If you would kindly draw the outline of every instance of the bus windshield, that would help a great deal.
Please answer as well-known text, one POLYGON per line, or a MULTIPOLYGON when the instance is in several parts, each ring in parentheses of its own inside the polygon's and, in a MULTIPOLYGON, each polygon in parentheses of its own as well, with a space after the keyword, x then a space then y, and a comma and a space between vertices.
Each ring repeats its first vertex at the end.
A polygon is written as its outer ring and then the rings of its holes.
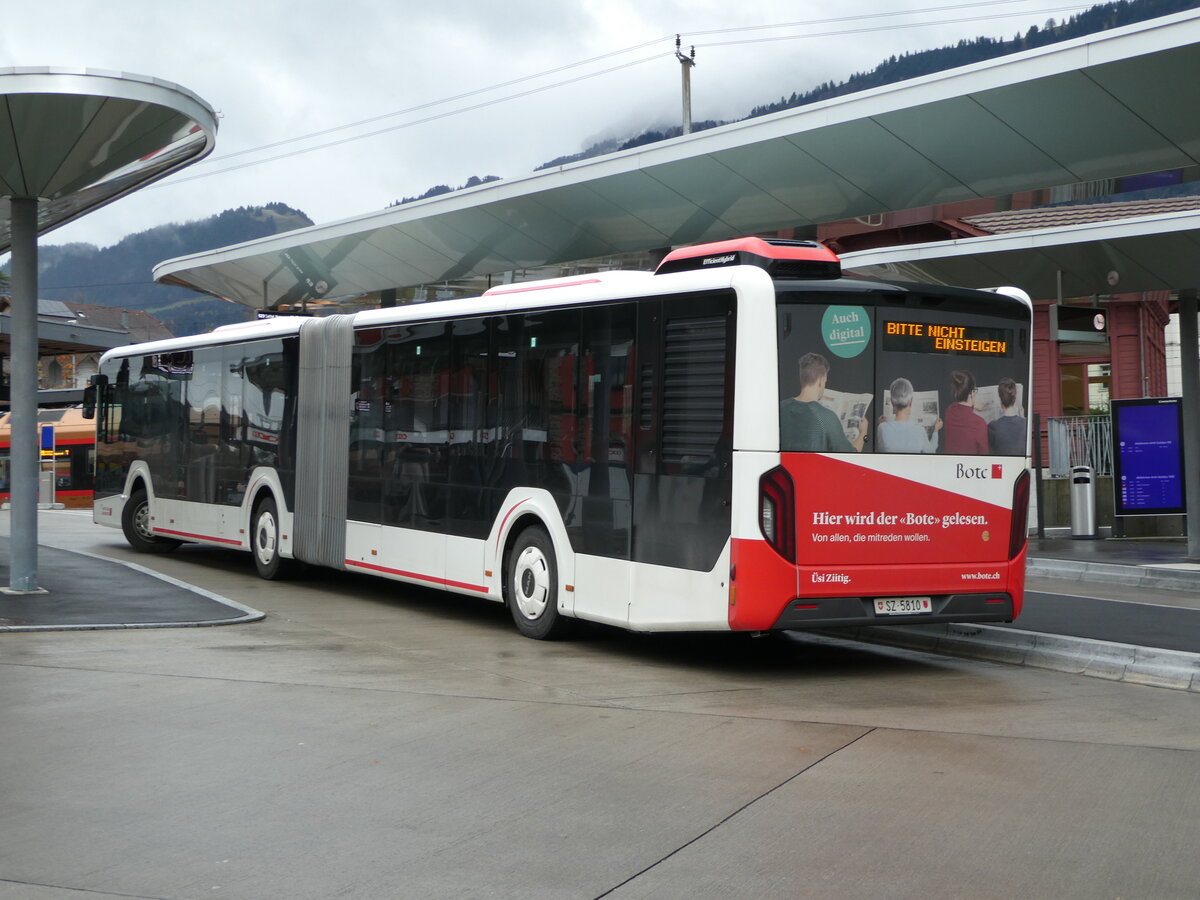
POLYGON ((1030 343, 1027 321, 1012 318, 1011 304, 989 304, 987 294, 958 292, 943 295, 897 291, 847 294, 782 291, 777 308, 779 361, 780 447, 783 451, 906 453, 1025 456, 1028 447, 1027 404, 1030 343))

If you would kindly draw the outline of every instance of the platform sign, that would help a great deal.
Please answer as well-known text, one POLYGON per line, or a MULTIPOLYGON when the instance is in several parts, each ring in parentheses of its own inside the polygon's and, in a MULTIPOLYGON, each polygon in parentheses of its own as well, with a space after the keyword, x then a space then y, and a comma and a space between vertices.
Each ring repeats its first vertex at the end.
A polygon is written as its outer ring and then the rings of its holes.
POLYGON ((1111 404, 1113 443, 1115 513, 1120 516, 1184 514, 1186 510, 1182 437, 1182 398, 1150 398, 1134 400, 1114 400, 1111 404))
POLYGON ((54 429, 53 425, 42 425, 40 428, 40 449, 42 458, 53 458, 55 454, 55 448, 54 429))
POLYGON ((1057 304, 1051 307, 1051 339, 1063 342, 1089 342, 1102 343, 1108 340, 1108 322, 1105 308, 1057 304))

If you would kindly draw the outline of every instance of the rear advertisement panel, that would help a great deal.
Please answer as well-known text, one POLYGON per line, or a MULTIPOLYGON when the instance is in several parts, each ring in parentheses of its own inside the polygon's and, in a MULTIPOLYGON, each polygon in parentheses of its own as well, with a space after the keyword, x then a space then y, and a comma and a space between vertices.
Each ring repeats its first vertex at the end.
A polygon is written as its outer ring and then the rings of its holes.
POLYGON ((892 460, 886 465, 858 459, 823 455, 784 459, 797 484, 797 559, 800 570, 799 591, 801 596, 919 592, 938 593, 1006 589, 1013 483, 1025 467, 1017 461, 985 462, 963 458, 892 460), (897 584, 903 566, 912 566, 911 581, 897 584))
POLYGON ((952 308, 919 295, 878 296, 873 304, 828 303, 829 295, 798 293, 781 297, 778 313, 781 451, 994 456, 1027 456, 1029 427, 1025 413, 1029 371, 1029 323, 952 308))
POLYGON ((911 590, 928 593, 1005 589, 1014 484, 1027 467, 1029 432, 1025 411, 1029 372, 1029 320, 989 314, 955 298, 879 294, 866 303, 847 304, 836 296, 796 293, 779 304, 780 450, 796 485, 796 533, 801 595, 903 593, 908 587, 896 584, 898 565, 923 566, 911 590))

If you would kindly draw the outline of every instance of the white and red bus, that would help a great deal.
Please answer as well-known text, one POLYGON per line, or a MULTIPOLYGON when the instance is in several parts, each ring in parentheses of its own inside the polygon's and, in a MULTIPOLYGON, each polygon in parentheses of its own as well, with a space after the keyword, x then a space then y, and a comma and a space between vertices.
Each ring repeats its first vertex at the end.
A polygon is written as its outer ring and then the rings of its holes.
POLYGON ((298 560, 488 598, 508 606, 521 633, 538 638, 556 636, 578 618, 642 631, 795 629, 879 623, 1012 621, 1021 611, 1025 566, 1029 436, 1021 405, 1030 394, 1031 304, 1018 290, 987 292, 841 277, 837 258, 821 245, 752 238, 674 251, 654 272, 618 272, 501 286, 481 296, 319 318, 281 318, 107 352, 99 376, 95 521, 121 527, 133 548, 152 553, 189 541, 247 550, 264 578, 276 578, 298 560))

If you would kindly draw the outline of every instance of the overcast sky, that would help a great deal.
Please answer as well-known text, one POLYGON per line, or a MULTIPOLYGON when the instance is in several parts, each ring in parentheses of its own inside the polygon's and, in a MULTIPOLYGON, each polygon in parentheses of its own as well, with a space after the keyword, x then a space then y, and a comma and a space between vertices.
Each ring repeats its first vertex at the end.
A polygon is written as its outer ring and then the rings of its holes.
POLYGON ((198 94, 220 114, 216 150, 206 161, 45 236, 43 244, 85 241, 104 246, 156 225, 203 218, 231 207, 283 201, 321 224, 367 213, 438 184, 460 185, 473 175, 521 176, 557 156, 578 152, 596 140, 676 123, 680 120, 680 67, 673 54, 675 33, 697 49, 692 81, 694 120, 739 118, 755 105, 870 69, 887 57, 981 35, 1008 38, 1052 17, 1060 21, 1089 6, 1062 0, 858 0, 841 6, 812 0, 389 0, 204 0, 152 4, 140 0, 45 0, 7 3, 0 29, 0 67, 35 65, 118 70, 172 81, 198 94), (321 137, 293 140, 333 128, 321 137), (244 153, 285 140, 273 149, 244 153))

